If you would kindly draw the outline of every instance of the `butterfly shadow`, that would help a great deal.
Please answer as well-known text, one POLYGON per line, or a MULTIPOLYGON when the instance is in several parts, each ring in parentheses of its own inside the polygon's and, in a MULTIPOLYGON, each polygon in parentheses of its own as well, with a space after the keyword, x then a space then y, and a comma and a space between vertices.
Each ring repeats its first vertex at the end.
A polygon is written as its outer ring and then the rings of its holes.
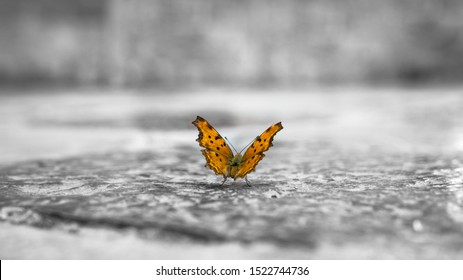
POLYGON ((221 182, 217 182, 205 184, 200 184, 203 186, 208 189, 216 189, 214 190, 221 189, 225 190, 230 189, 247 189, 247 190, 259 188, 264 188, 275 187, 275 186, 274 182, 270 181, 263 181, 259 180, 255 179, 257 180, 249 181, 241 180, 221 182))

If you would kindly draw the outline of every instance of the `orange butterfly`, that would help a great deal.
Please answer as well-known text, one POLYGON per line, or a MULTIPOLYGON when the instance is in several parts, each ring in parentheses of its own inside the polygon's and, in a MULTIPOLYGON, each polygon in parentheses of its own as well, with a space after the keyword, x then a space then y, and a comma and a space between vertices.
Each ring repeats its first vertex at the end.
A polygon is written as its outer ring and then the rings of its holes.
POLYGON ((213 170, 218 175, 223 175, 224 179, 222 186, 229 176, 235 180, 238 178, 245 178, 247 184, 251 186, 247 178, 247 174, 254 171, 260 160, 266 156, 262 153, 266 151, 272 146, 272 141, 275 134, 283 128, 280 122, 271 126, 259 136, 257 136, 250 146, 242 156, 239 152, 235 155, 222 137, 206 120, 199 116, 196 119, 193 123, 199 130, 199 136, 197 140, 200 146, 206 148, 200 151, 205 157, 207 162, 206 166, 213 170))

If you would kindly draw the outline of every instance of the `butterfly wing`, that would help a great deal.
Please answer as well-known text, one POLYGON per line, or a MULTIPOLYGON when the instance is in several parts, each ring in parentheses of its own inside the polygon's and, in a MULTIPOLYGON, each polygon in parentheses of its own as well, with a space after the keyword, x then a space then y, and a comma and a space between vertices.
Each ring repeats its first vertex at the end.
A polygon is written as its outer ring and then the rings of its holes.
POLYGON ((247 150, 243 156, 242 161, 243 162, 240 168, 235 177, 245 177, 249 173, 254 171, 257 165, 261 159, 265 157, 264 152, 268 150, 272 145, 273 138, 283 127, 280 122, 271 126, 259 136, 258 136, 247 150))
POLYGON ((218 175, 226 175, 227 171, 227 165, 229 160, 233 158, 233 152, 222 137, 206 120, 199 116, 198 115, 196 119, 193 123, 198 129, 199 133, 197 141, 198 141, 200 146, 206 148, 201 151, 205 157, 207 162, 207 166, 211 169, 218 175))
POLYGON ((206 159, 207 164, 206 166, 213 170, 217 175, 226 175, 227 173, 227 163, 228 159, 224 156, 213 151, 205 149, 204 149, 200 151, 202 152, 202 153, 206 159))

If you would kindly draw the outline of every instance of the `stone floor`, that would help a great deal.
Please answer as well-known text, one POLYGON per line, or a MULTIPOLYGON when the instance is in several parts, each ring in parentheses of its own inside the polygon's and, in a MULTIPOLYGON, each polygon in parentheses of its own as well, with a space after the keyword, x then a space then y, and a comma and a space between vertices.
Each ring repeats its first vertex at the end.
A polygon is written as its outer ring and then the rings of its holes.
POLYGON ((177 92, 160 90, 149 92, 81 89, 75 90, 0 91, 0 250, 1 259, 285 259, 463 259, 463 90, 459 88, 402 89, 398 88, 351 88, 317 88, 291 91, 281 90, 208 89, 177 92), (191 123, 199 115, 204 117, 237 148, 242 147, 273 123, 281 121, 285 128, 274 138, 274 144, 253 174, 248 175, 252 188, 240 180, 220 186, 221 179, 207 169, 196 140, 198 132, 191 123))

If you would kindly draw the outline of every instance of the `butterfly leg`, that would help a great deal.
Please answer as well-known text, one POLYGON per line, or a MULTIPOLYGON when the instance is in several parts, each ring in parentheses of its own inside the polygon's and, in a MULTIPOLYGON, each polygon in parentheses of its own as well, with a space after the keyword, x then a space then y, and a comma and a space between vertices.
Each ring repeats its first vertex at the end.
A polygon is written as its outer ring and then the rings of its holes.
POLYGON ((249 179, 248 181, 247 176, 245 176, 245 180, 247 185, 250 187, 252 187, 252 184, 251 186, 249 179))
POLYGON ((224 179, 221 185, 222 187, 224 185, 227 179, 226 175, 225 177, 224 175, 224 179))

